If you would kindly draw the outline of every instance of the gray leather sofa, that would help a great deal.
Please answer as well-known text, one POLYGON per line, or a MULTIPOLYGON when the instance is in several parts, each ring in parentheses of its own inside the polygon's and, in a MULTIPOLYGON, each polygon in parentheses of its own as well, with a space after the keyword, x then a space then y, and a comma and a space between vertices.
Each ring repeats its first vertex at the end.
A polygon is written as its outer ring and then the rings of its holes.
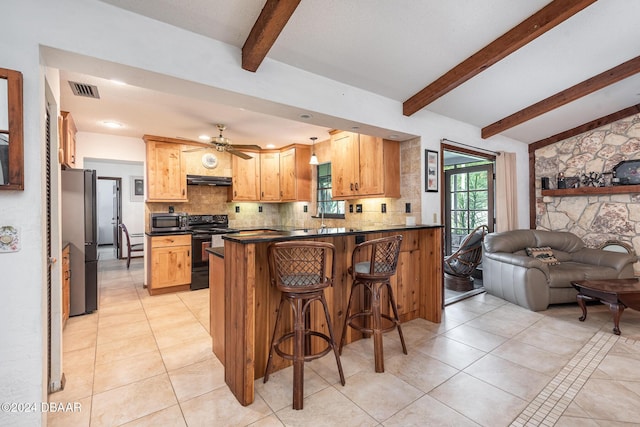
POLYGON ((546 310, 549 304, 576 302, 577 293, 569 282, 576 280, 626 278, 634 277, 633 265, 638 259, 635 255, 587 248, 582 240, 572 233, 537 230, 514 230, 506 232, 487 234, 483 244, 483 284, 488 293, 534 311, 546 310), (551 248, 560 264, 548 265, 537 259, 527 255, 526 248, 547 247, 551 248))

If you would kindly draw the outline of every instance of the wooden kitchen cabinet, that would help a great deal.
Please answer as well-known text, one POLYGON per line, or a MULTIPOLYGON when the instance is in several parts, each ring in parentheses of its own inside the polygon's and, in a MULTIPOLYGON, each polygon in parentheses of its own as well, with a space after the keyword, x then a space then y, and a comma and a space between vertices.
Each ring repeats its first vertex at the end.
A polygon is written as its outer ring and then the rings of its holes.
POLYGON ((252 157, 249 159, 243 159, 237 156, 232 155, 232 187, 229 188, 229 201, 256 201, 260 200, 260 154, 252 152, 244 152, 252 157))
POLYGON ((153 202, 187 201, 186 180, 186 171, 184 158, 182 154, 183 145, 177 144, 168 138, 145 136, 143 138, 146 144, 146 170, 147 174, 146 193, 146 202, 153 202))
POLYGON ((147 265, 147 278, 146 282, 148 290, 151 295, 172 292, 189 290, 191 279, 191 234, 178 235, 147 236, 147 248, 149 248, 149 255, 146 259, 147 265))
POLYGON ((260 153, 260 200, 265 201, 272 202, 280 200, 280 157, 279 152, 264 152, 260 153))
POLYGON ((70 310, 70 281, 71 277, 70 258, 70 245, 68 244, 62 249, 62 261, 61 265, 62 279, 62 316, 63 328, 66 324, 67 319, 68 321, 70 310))
POLYGON ((309 164, 309 160, 311 153, 310 146, 297 145, 292 148, 287 149, 280 152, 280 201, 311 201, 311 167, 309 164))
POLYGON ((332 189, 333 199, 352 199, 366 197, 400 197, 400 155, 399 142, 387 140, 381 138, 344 131, 333 131, 331 135, 332 189))
POLYGON ((72 116, 69 112, 61 111, 60 144, 60 162, 64 168, 75 168, 76 164, 76 137, 77 129, 72 116))
POLYGON ((232 156, 232 165, 233 185, 229 192, 229 201, 275 202, 306 201, 311 201, 311 168, 309 162, 311 147, 297 144, 288 146, 282 149, 259 153, 245 152, 252 155, 252 159, 244 160, 236 156, 232 156))

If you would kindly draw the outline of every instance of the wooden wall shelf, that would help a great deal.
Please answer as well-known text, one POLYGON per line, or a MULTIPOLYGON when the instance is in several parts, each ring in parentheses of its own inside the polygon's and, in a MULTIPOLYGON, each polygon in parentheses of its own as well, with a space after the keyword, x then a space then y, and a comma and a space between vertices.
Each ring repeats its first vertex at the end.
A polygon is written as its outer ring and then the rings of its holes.
POLYGON ((584 187, 564 189, 556 189, 542 190, 541 192, 542 196, 560 197, 571 196, 607 195, 612 194, 619 194, 640 193, 640 185, 617 185, 619 186, 599 187, 584 187))

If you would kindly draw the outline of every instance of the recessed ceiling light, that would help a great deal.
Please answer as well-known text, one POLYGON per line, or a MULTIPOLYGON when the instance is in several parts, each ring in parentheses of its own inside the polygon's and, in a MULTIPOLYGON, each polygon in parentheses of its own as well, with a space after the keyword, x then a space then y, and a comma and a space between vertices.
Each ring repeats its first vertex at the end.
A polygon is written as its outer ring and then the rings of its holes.
POLYGON ((353 130, 357 130, 361 127, 357 126, 352 126, 351 129, 353 130))
POLYGON ((122 124, 114 121, 103 121, 103 125, 109 128, 115 129, 120 128, 124 127, 123 126, 122 124))
POLYGON ((115 79, 111 79, 111 82, 117 85, 126 85, 126 83, 120 80, 115 79))
POLYGON ((211 139, 212 138, 208 135, 203 134, 198 137, 201 140, 205 140, 207 141, 211 139))
POLYGON ((396 134, 392 134, 387 137, 390 139, 397 139, 400 137, 396 134))
POLYGON ((266 148, 271 149, 275 148, 275 145, 273 144, 268 144, 267 143, 266 148))
POLYGON ((299 117, 303 119, 308 119, 314 116, 311 116, 313 115, 306 113, 302 113, 304 114, 300 114, 299 117))

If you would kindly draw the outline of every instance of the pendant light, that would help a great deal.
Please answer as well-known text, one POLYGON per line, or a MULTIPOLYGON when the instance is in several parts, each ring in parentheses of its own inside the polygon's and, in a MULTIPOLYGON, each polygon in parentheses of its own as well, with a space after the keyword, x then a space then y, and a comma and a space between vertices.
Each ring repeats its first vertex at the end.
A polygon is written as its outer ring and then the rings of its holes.
POLYGON ((312 155, 310 159, 309 164, 313 165, 317 165, 319 164, 318 159, 315 153, 315 142, 317 139, 317 137, 312 137, 310 138, 312 141, 312 155))

